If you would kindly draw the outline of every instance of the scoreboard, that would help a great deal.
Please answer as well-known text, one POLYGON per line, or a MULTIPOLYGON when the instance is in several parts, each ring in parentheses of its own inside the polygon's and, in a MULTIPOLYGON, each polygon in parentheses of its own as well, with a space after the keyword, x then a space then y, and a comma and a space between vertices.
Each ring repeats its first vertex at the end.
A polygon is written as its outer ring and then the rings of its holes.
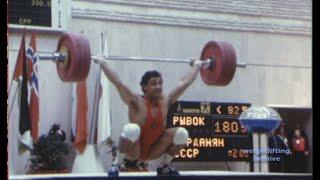
POLYGON ((250 103, 230 103, 208 102, 178 101, 170 106, 167 119, 168 127, 183 127, 187 129, 189 133, 189 137, 186 148, 182 149, 179 154, 175 157, 175 161, 181 162, 192 161, 252 161, 252 154, 248 154, 248 150, 252 148, 252 137, 245 127, 240 125, 238 118, 242 112, 250 107, 250 103))
POLYGON ((68 9, 71 9, 71 2, 63 0, 8 0, 8 15, 9 27, 12 28, 24 29, 24 28, 28 29, 51 30, 55 30, 62 31, 66 29, 67 22, 71 17, 68 9))
POLYGON ((31 25, 38 26, 51 27, 51 0, 10 0, 8 5, 9 9, 9 24, 26 25, 31 25))

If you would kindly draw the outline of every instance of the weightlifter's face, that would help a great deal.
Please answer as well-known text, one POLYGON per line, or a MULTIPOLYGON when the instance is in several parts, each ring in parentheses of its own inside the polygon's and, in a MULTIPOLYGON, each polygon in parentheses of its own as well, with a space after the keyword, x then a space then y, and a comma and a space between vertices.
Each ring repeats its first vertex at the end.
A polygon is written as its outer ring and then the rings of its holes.
POLYGON ((144 86, 145 94, 149 96, 159 97, 162 96, 162 89, 163 91, 162 86, 163 82, 161 77, 153 77, 151 78, 150 78, 146 86, 144 86))

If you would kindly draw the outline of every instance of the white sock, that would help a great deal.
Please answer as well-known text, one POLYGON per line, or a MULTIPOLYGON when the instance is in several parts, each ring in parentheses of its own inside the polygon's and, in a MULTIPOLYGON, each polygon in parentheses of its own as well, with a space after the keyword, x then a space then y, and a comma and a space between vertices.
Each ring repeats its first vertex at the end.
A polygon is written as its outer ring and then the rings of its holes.
POLYGON ((118 149, 116 157, 113 163, 113 164, 117 164, 120 165, 122 163, 125 156, 125 153, 121 153, 118 149))
POLYGON ((163 154, 159 164, 159 167, 163 167, 162 166, 170 164, 174 157, 171 155, 167 153, 165 154, 163 154))

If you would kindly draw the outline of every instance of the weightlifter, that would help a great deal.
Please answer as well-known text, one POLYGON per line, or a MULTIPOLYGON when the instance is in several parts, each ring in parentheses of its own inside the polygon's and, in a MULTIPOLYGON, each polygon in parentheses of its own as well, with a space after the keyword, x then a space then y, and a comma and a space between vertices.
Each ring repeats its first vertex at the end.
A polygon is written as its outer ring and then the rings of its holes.
POLYGON ((174 157, 182 148, 186 146, 187 140, 189 136, 188 132, 184 127, 166 128, 166 118, 170 104, 175 102, 195 80, 201 68, 208 63, 207 61, 195 60, 191 70, 186 74, 175 88, 170 91, 167 95, 163 94, 163 80, 160 73, 156 71, 148 71, 144 73, 140 83, 143 95, 135 94, 122 82, 120 80, 116 72, 115 72, 109 68, 106 61, 102 57, 94 60, 94 62, 100 65, 107 78, 114 84, 118 91, 122 100, 127 105, 129 110, 128 114, 130 123, 125 125, 119 139, 118 146, 118 152, 112 166, 108 171, 109 176, 118 176, 124 159, 128 165, 129 164, 151 160, 161 157, 158 165, 157 172, 158 175, 179 175, 179 172, 173 168, 169 166, 174 157))

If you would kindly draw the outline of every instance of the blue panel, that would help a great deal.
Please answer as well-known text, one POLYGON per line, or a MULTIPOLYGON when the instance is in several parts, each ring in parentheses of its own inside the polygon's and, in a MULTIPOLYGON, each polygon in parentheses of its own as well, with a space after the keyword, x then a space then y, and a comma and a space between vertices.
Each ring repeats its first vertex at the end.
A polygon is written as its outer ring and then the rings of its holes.
POLYGON ((263 133, 270 132, 274 129, 278 127, 281 121, 278 119, 239 119, 240 123, 248 129, 248 131, 253 132, 258 132, 263 133))

